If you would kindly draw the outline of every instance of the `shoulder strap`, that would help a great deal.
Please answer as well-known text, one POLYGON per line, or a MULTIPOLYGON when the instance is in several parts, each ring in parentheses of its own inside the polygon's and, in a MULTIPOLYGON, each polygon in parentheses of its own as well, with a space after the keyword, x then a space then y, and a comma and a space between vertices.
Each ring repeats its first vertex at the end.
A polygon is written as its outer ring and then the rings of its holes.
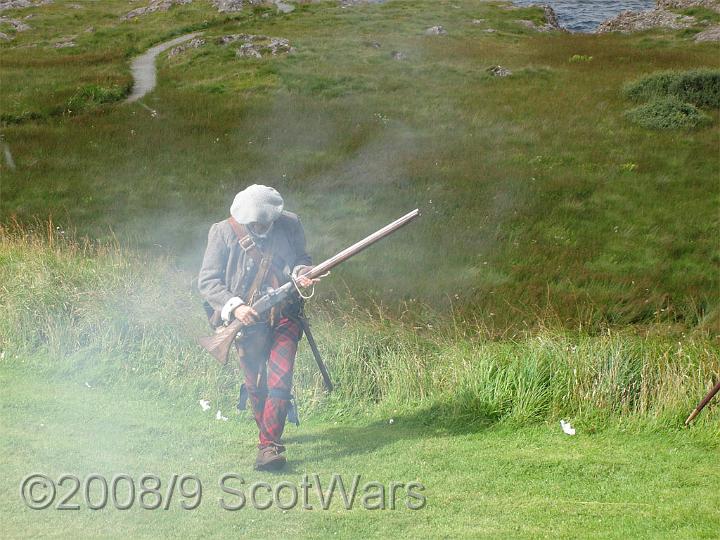
POLYGON ((252 303, 253 297, 266 278, 272 263, 273 257, 273 249, 271 248, 267 254, 263 255, 257 247, 254 241, 248 232, 246 227, 238 222, 231 216, 228 220, 236 235, 240 246, 255 262, 259 267, 252 282, 245 295, 247 297, 248 303, 252 303))
POLYGON ((232 216, 227 219, 233 229, 238 240, 240 247, 254 260, 256 264, 260 264, 263 258, 262 254, 244 225, 239 223, 232 216))

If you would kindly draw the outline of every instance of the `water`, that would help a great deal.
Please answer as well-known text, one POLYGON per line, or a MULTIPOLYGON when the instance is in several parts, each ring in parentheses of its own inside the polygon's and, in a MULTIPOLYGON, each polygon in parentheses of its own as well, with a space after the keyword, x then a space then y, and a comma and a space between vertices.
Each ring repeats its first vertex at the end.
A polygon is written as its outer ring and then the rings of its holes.
POLYGON ((561 26, 573 32, 593 32, 600 23, 626 10, 638 11, 651 9, 655 7, 655 0, 621 0, 617 1, 605 0, 592 1, 584 0, 573 1, 565 0, 515 0, 514 4, 523 5, 545 3, 551 6, 555 11, 561 26))

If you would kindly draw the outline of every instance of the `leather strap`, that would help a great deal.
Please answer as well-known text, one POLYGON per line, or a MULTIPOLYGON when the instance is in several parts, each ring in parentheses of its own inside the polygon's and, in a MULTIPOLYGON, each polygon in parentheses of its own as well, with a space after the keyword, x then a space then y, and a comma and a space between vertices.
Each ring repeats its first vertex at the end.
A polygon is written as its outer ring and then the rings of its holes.
POLYGON ((256 264, 260 264, 263 257, 261 252, 257 247, 255 243, 244 224, 239 224, 232 216, 228 218, 228 220, 236 235, 240 246, 246 253, 252 257, 256 264))
MULTIPOLYGON (((228 220, 236 235, 240 246, 255 262, 259 267, 252 282, 246 294, 248 304, 252 305, 253 298, 265 279, 271 266, 273 258, 272 247, 267 255, 262 254, 244 225, 239 223, 231 216, 228 220)), ((276 277, 271 275, 272 281, 272 286, 277 287, 278 283, 276 277)))

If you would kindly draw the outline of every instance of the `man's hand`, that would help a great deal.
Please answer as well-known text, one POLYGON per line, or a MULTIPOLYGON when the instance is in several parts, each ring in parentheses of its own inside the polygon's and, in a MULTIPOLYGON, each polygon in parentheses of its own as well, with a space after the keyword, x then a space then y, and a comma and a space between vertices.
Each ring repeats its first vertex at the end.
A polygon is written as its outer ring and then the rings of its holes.
POLYGON ((236 319, 240 320, 242 324, 246 326, 252 324, 258 317, 257 313, 251 306, 247 305, 241 305, 234 310, 233 314, 236 319))
POLYGON ((311 286, 320 281, 320 278, 311 279, 303 275, 307 273, 314 267, 308 266, 300 266, 296 268, 296 273, 294 277, 295 282, 301 287, 305 288, 311 286))

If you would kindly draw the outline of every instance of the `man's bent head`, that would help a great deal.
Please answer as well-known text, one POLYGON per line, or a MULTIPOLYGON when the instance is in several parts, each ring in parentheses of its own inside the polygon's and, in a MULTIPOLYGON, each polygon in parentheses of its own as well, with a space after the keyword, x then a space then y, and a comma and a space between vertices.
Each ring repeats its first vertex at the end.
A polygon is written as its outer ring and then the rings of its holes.
MULTIPOLYGON (((253 224, 253 227, 257 229, 268 228, 280 215, 284 206, 284 202, 281 196, 274 188, 262 185, 254 184, 237 193, 232 204, 230 212, 233 218, 238 222, 244 224, 253 224)), ((261 235, 263 231, 259 231, 261 235)))

